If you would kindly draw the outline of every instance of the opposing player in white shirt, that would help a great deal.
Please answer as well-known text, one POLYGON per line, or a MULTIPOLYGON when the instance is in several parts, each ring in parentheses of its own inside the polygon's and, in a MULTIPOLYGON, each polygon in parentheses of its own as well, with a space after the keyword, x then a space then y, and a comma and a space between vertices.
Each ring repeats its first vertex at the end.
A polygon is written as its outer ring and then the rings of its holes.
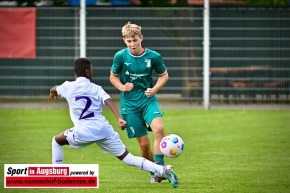
POLYGON ((144 158, 132 155, 126 148, 120 138, 118 133, 114 131, 113 127, 109 123, 107 119, 102 114, 102 104, 107 105, 117 118, 119 128, 125 129, 127 123, 121 117, 116 106, 112 101, 110 97, 102 88, 102 87, 91 82, 93 74, 92 64, 90 60, 86 58, 77 58, 74 63, 74 71, 77 77, 75 81, 65 81, 62 85, 51 87, 48 102, 58 96, 64 97, 67 100, 69 107, 71 119, 75 127, 66 130, 57 135, 52 138, 52 164, 62 164, 63 160, 63 146, 68 144, 72 148, 76 149, 85 147, 94 143, 98 145, 104 152, 107 152, 115 156, 128 165, 137 167, 148 172, 158 173, 168 179, 168 180, 174 188, 178 187, 178 178, 170 165, 162 166, 156 164, 144 158))

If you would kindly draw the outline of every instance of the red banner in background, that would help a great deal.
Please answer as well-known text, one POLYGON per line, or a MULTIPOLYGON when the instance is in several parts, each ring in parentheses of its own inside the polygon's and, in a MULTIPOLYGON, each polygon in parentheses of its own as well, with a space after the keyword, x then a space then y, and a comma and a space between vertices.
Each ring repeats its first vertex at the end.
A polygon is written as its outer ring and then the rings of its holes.
POLYGON ((36 12, 35 8, 0 8, 0 58, 36 58, 36 12))

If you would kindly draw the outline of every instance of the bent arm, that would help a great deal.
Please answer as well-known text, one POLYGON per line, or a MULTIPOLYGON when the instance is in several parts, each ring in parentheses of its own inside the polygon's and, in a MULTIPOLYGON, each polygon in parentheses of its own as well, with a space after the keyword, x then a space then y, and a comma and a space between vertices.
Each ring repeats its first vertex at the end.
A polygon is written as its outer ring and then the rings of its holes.
POLYGON ((134 87, 133 83, 129 83, 128 81, 125 85, 121 83, 120 79, 119 79, 118 75, 111 73, 110 76, 110 81, 119 91, 126 92, 131 91, 134 87))
POLYGON ((117 119, 121 119, 121 117, 117 108, 114 102, 109 98, 105 100, 105 102, 110 109, 116 117, 117 119))
POLYGON ((115 104, 110 98, 109 98, 105 100, 105 102, 116 117, 117 118, 119 129, 120 127, 123 131, 124 130, 127 124, 126 121, 124 121, 121 117, 115 104))
POLYGON ((167 71, 161 75, 160 76, 157 82, 156 83, 153 88, 147 88, 147 91, 146 89, 145 94, 147 97, 151 97, 153 96, 165 85, 169 78, 167 71))
POLYGON ((154 90, 154 94, 158 92, 167 82, 169 78, 168 72, 167 71, 161 75, 160 76, 156 83, 152 89, 154 90))
POLYGON ((119 91, 123 91, 123 86, 125 85, 123 85, 118 77, 118 75, 111 73, 110 76, 110 81, 119 91))

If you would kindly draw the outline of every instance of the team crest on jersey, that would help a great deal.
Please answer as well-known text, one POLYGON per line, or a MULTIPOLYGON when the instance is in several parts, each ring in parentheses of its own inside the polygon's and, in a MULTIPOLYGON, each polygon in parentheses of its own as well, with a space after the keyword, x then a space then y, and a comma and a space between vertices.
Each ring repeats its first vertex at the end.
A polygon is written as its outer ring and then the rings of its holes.
POLYGON ((145 59, 146 64, 147 62, 147 67, 150 68, 151 66, 151 59, 145 59))

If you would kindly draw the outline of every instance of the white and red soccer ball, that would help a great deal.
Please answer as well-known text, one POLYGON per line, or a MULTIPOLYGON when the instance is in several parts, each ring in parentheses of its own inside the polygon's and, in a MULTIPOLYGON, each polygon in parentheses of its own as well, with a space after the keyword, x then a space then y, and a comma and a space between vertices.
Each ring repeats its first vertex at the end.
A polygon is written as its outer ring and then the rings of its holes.
POLYGON ((169 158, 175 158, 179 156, 183 152, 184 148, 184 143, 181 137, 175 134, 169 134, 165 136, 164 136, 160 143, 160 149, 163 155, 164 155, 169 158))

